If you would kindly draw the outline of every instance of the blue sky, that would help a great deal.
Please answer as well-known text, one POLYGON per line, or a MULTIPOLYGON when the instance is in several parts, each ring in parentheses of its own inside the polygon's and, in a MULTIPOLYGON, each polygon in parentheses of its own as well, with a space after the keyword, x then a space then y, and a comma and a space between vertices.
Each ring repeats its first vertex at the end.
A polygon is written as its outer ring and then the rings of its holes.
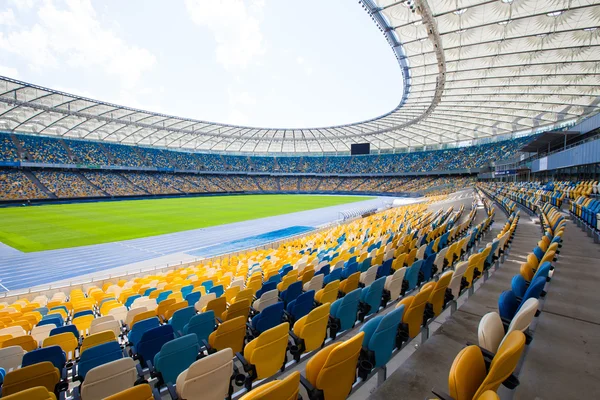
POLYGON ((356 0, 148 0, 5 0, 0 3, 0 74, 49 87, 123 105, 180 116, 219 122, 272 127, 313 127, 354 122, 378 116, 393 109, 401 98, 402 77, 392 51, 374 23, 356 0))

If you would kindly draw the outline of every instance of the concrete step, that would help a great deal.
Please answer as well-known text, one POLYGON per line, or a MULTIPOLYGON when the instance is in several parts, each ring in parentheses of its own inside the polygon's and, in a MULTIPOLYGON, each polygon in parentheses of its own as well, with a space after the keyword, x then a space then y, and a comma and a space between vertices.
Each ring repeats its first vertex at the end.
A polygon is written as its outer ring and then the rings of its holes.
POLYGON ((46 193, 48 197, 52 199, 56 199, 57 197, 54 193, 49 190, 46 186, 44 186, 32 172, 28 170, 23 170, 22 172, 41 190, 45 193, 46 193))

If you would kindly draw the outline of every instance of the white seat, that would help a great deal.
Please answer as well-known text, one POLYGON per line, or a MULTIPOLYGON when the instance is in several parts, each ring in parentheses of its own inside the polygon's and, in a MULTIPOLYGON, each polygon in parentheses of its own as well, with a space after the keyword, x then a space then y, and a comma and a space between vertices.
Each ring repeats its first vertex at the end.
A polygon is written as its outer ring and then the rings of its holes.
POLYGON ((23 356, 26 352, 19 346, 11 346, 0 349, 0 368, 2 368, 7 372, 19 368, 22 362, 23 356))
POLYGON ((115 335, 115 337, 119 337, 121 333, 121 326, 120 322, 113 319, 114 320, 110 320, 96 324, 91 326, 90 330, 90 334, 98 333, 104 331, 112 331, 115 335))
POLYGON ((209 293, 201 297, 200 300, 195 304, 195 308, 198 312, 202 312, 203 308, 207 305, 210 300, 216 299, 216 294, 214 293, 209 293))
POLYGON ((155 311, 158 306, 156 299, 151 299, 147 298, 137 303, 135 307, 139 307, 146 308, 147 311, 155 311))
POLYGON ((316 292, 321 289, 323 288, 324 276, 323 274, 319 274, 314 276, 313 277, 310 281, 305 284, 304 283, 303 289, 305 292, 308 291, 313 290, 316 292))
POLYGON ((378 266, 371 266, 368 270, 360 274, 360 282, 364 284, 366 286, 364 287, 371 285, 371 283, 375 280, 377 272, 378 266))
POLYGON ((480 321, 478 328, 478 336, 479 346, 493 353, 496 352, 504 336, 504 329, 501 318, 497 312, 490 312, 485 314, 480 321))
POLYGON ((55 328, 56 327, 52 324, 47 324, 49 325, 36 326, 32 328, 31 332, 31 336, 39 343, 43 342, 43 340, 49 336, 51 330, 55 328))
POLYGON ((11 326, 13 327, 8 327, 1 329, 0 330, 0 336, 7 335, 11 335, 13 338, 22 336, 26 335, 26 333, 24 329, 20 326, 11 326))
POLYGON ((275 289, 270 291, 264 292, 261 297, 253 302, 252 306, 256 311, 260 312, 266 307, 274 304, 278 302, 278 295, 279 293, 277 289, 275 289))
POLYGON ((87 400, 101 400, 107 397, 132 387, 136 381, 137 377, 137 372, 134 359, 127 357, 94 367, 86 373, 85 381, 80 386, 81 398, 87 400))
POLYGON ((33 299, 32 303, 36 303, 40 304, 40 307, 45 307, 48 302, 48 299, 46 295, 39 295, 41 296, 37 296, 33 299))
POLYGON ((126 318, 128 311, 126 307, 124 306, 120 306, 109 310, 108 315, 112 315, 115 319, 115 320, 123 322, 126 318))
POLYGON ((108 321, 115 321, 115 320, 114 316, 110 315, 106 315, 108 316, 104 316, 93 319, 90 325, 90 329, 94 327, 96 325, 98 325, 108 321))
POLYGON ((386 290, 390 292, 390 300, 396 300, 400 295, 404 278, 407 268, 403 267, 395 271, 393 275, 387 277, 384 287, 386 290))
POLYGON ((416 257, 417 260, 421 260, 424 259, 425 251, 427 247, 427 244, 424 244, 419 248, 417 252, 416 257))
POLYGON ((230 378, 233 372, 233 352, 229 347, 201 359, 195 362, 186 370, 179 374, 176 381, 176 390, 179 397, 188 400, 221 400, 229 396, 230 378))
POLYGON ((457 299, 460 293, 460 289, 462 278, 468 266, 468 261, 464 261, 458 263, 455 268, 452 278, 448 287, 450 288, 451 292, 455 299, 457 299))
POLYGON ((446 254, 448 250, 448 247, 445 247, 438 252, 434 261, 434 265, 437 267, 438 271, 442 271, 444 266, 444 261, 446 254))
POLYGON ((145 307, 135 307, 137 308, 133 308, 128 311, 124 320, 124 324, 128 327, 130 327, 134 317, 139 314, 148 311, 145 307))

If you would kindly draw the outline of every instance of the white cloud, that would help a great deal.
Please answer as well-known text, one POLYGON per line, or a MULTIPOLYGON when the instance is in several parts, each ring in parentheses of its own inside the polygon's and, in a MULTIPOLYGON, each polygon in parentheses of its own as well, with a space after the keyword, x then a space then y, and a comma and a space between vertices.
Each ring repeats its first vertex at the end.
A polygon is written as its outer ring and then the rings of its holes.
POLYGON ((150 51, 127 43, 112 31, 102 26, 90 1, 86 0, 66 0, 60 1, 46 0, 38 10, 36 23, 30 29, 15 30, 0 36, 0 48, 23 58, 34 71, 44 68, 57 68, 65 64, 71 67, 78 68, 101 67, 109 74, 118 77, 124 86, 131 87, 136 83, 144 72, 150 70, 156 62, 156 58, 150 51))
POLYGON ((248 115, 237 109, 234 109, 229 112, 228 119, 227 118, 228 123, 236 125, 246 125, 249 123, 249 119, 248 115))
POLYGON ((34 5, 35 1, 33 0, 10 0, 11 3, 15 5, 18 9, 24 10, 28 10, 31 9, 34 5))
POLYGON ((242 105, 247 106, 256 105, 256 98, 246 91, 234 92, 230 87, 228 90, 229 101, 232 106, 242 105))
POLYGON ((13 26, 17 24, 15 16, 13 10, 9 8, 9 9, 0 12, 0 25, 3 26, 13 26))
POLYGON ((244 68, 249 64, 265 53, 260 23, 265 2, 264 0, 255 0, 250 2, 242 0, 185 0, 186 6, 192 20, 196 24, 208 28, 213 34, 217 44, 216 53, 216 60, 226 68, 244 68))
POLYGON ((15 79, 19 77, 18 69, 1 65, 0 66, 0 76, 6 76, 15 79))

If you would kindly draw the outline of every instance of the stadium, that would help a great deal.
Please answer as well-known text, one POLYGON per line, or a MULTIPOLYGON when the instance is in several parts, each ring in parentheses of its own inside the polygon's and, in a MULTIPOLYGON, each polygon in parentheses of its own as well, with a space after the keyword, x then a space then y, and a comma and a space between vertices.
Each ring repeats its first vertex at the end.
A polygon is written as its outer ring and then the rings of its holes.
MULTIPOLYGON (((54 88, 0 74, 0 394, 6 400, 106 399, 259 400, 418 399, 467 400, 600 398, 600 291, 600 187, 600 1, 588 0, 362 0, 343 6, 357 9, 392 56, 400 79, 388 85, 401 100, 392 110, 382 109, 376 117, 352 123, 317 127, 284 128, 213 122, 99 100, 59 87, 54 88)), ((0 11, 0 54, 10 48, 13 9, 0 11)))

